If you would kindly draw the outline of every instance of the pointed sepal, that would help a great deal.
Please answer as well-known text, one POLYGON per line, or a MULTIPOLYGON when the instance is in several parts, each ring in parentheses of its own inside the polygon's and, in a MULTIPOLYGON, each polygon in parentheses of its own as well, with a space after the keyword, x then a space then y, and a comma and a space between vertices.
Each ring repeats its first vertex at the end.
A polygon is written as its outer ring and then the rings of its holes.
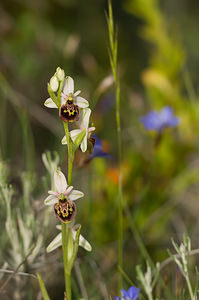
POLYGON ((83 129, 77 136, 73 142, 74 144, 74 151, 76 151, 78 147, 79 147, 83 140, 86 134, 86 129, 83 129))
POLYGON ((54 251, 56 249, 62 245, 62 233, 59 233, 52 241, 48 246, 46 249, 47 253, 54 251))
POLYGON ((48 92, 50 96, 50 97, 56 105, 59 109, 60 107, 60 102, 59 104, 56 96, 49 83, 48 82, 47 90, 48 88, 48 92))

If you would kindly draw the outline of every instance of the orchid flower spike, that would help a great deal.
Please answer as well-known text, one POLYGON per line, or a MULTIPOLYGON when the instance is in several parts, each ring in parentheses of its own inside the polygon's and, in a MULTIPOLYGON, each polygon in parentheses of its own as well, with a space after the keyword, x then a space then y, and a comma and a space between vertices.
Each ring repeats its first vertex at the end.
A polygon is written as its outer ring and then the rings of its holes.
MULTIPOLYGON (((86 108, 81 111, 79 121, 76 123, 78 124, 80 129, 75 129, 70 132, 70 136, 73 142, 74 142, 78 135, 84 130, 85 130, 85 135, 80 145, 82 152, 85 152, 87 149, 87 141, 91 134, 91 132, 95 130, 95 127, 89 127, 89 120, 91 112, 91 110, 90 108, 86 108)), ((61 142, 63 143, 61 144, 67 144, 66 136, 64 136, 61 142)))
POLYGON ((54 182, 56 190, 57 191, 48 191, 49 196, 45 199, 44 204, 47 205, 54 205, 54 211, 56 216, 61 222, 65 223, 69 223, 75 218, 76 212, 76 206, 74 202, 75 200, 80 198, 84 196, 82 192, 77 190, 73 190, 73 186, 68 186, 67 183, 66 179, 64 175, 61 171, 57 170, 54 174, 54 182))
MULTIPOLYGON (((61 105, 59 111, 59 115, 61 119, 65 122, 71 122, 76 121, 79 119, 80 109, 88 107, 89 105, 88 101, 82 97, 79 96, 79 95, 81 91, 77 90, 79 91, 74 92, 74 81, 70 76, 66 76, 63 86, 63 90, 61 93, 61 105)), ((48 98, 45 102, 44 104, 46 107, 53 108, 58 108, 57 106, 51 98, 48 98)), ((58 75, 60 78, 60 70, 58 70, 58 75)))

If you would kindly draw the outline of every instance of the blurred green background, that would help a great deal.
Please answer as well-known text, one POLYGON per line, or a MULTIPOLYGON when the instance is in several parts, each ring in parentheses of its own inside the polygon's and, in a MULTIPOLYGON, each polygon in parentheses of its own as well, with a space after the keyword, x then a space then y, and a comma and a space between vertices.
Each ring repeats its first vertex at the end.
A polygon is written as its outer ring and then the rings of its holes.
MULTIPOLYGON (((80 264, 82 274, 90 299, 109 299, 108 295, 116 296, 117 276, 117 195, 118 179, 117 142, 115 116, 115 96, 108 56, 108 39, 106 18, 107 2, 101 0, 7 1, 3 0, 0 5, 0 159, 7 164, 9 170, 8 183, 12 183, 16 190, 13 208, 18 208, 23 187, 20 180, 21 174, 25 172, 34 176, 34 184, 30 178, 31 192, 30 208, 34 216, 42 219, 44 211, 43 202, 50 184, 49 178, 45 184, 43 178, 47 176, 41 157, 46 150, 59 153, 62 170, 66 174, 66 149, 60 142, 64 132, 57 111, 45 108, 43 104, 47 96, 47 83, 59 65, 66 73, 75 79, 75 90, 81 89, 83 97, 89 100, 97 135, 104 141, 105 148, 113 159, 97 158, 81 169, 79 165, 83 157, 77 156, 73 179, 74 185, 85 193, 85 198, 78 203, 77 223, 82 223, 82 232, 89 240, 93 247, 93 252, 88 254, 80 250, 80 264)), ((198 34, 199 20, 199 2, 194 0, 129 0, 123 1, 113 0, 113 11, 118 30, 118 42, 119 70, 121 82, 122 161, 125 206, 124 213, 124 270, 132 280, 136 282, 135 265, 145 261, 146 257, 141 248, 143 243, 154 262, 161 261, 167 257, 166 249, 171 246, 170 237, 181 240, 183 232, 188 232, 192 240, 193 249, 198 247, 199 222, 198 218, 199 206, 199 107, 198 90, 199 44, 198 34), (151 109, 159 109, 169 104, 180 119, 178 128, 166 130, 158 147, 154 148, 155 133, 146 132, 140 123, 139 118, 151 109)), ((37 228, 45 237, 41 249, 42 256, 35 267, 26 266, 25 270, 34 273, 39 269, 53 299, 61 299, 64 287, 63 272, 60 262, 60 250, 53 256, 44 254, 45 248, 56 233, 55 225, 57 223, 52 212, 48 229, 37 228)), ((5 232, 5 205, 1 204, 1 266, 6 261, 10 244, 5 232)), ((32 280, 28 289, 20 297, 7 295, 8 299, 36 299, 39 289, 36 281, 32 280)), ((74 273, 74 299, 80 299, 81 291, 74 273)), ((163 269, 163 276, 171 276, 176 269, 170 267, 163 269)), ((176 297, 183 287, 178 283, 174 290, 176 297)), ((11 288, 15 289, 17 284, 21 287, 17 281, 11 288)))

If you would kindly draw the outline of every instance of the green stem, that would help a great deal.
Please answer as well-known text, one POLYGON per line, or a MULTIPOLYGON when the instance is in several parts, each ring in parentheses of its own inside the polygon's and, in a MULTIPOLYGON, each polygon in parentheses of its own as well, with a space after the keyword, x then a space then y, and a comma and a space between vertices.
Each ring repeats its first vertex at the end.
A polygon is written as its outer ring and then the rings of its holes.
POLYGON ((153 298, 152 293, 148 293, 147 295, 149 300, 153 300, 153 298))
MULTIPOLYGON (((63 255, 64 265, 65 285, 65 292, 67 299, 67 300, 71 300, 71 269, 69 266, 70 262, 68 260, 68 242, 69 230, 72 230, 64 223, 62 223, 62 243, 63 255)), ((70 187, 72 180, 72 172, 74 156, 73 150, 69 134, 68 125, 68 123, 64 122, 63 123, 67 142, 68 152, 68 184, 70 187)))
POLYGON ((69 277, 70 271, 68 269, 68 258, 67 247, 68 241, 67 240, 68 232, 68 228, 66 224, 64 223, 62 223, 62 242, 63 256, 64 266, 65 284, 65 291, 67 298, 67 300, 71 300, 71 283, 69 279, 70 275, 69 277))
POLYGON ((70 136, 69 137, 68 123, 64 122, 63 122, 66 138, 67 142, 68 152, 68 185, 71 185, 72 181, 72 173, 73 165, 74 155, 71 143, 70 136))
MULTIPOLYGON (((118 223, 118 266, 123 269, 123 202, 122 183, 121 164, 122 157, 121 156, 121 136, 120 117, 120 85, 118 81, 116 83, 116 117, 117 131, 118 149, 119 169, 119 183, 118 194, 119 198, 118 213, 119 222, 118 223)), ((122 287, 122 277, 120 272, 119 274, 119 289, 123 288, 122 287)))
POLYGON ((71 292, 71 270, 70 272, 65 274, 65 281, 67 285, 68 288, 66 290, 66 296, 67 298, 65 299, 70 300, 72 299, 71 292))
POLYGON ((36 274, 39 282, 41 292, 42 292, 43 299, 46 300, 50 300, 49 296, 47 291, 43 280, 40 274, 38 273, 36 274))
MULTIPOLYGON (((117 47, 118 49, 117 33, 115 32, 113 15, 112 10, 111 0, 108 0, 108 20, 107 18, 109 37, 109 44, 110 48, 109 53, 109 58, 116 89, 116 115, 117 137, 118 156, 119 176, 118 199, 119 203, 118 204, 118 269, 123 269, 123 199, 122 182, 121 163, 122 159, 121 136, 120 113, 120 83, 118 78, 117 61, 117 47)), ((122 285, 122 275, 119 271, 118 275, 119 279, 118 284, 118 292, 120 292, 122 285)))
POLYGON ((189 275, 186 275, 185 277, 187 284, 190 296, 192 300, 195 300, 194 294, 192 288, 189 278, 189 275))

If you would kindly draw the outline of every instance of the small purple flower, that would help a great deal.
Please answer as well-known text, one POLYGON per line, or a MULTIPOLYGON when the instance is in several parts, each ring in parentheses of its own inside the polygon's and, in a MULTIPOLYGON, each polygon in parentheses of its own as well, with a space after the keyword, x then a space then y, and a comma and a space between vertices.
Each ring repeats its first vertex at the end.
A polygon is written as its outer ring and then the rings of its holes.
POLYGON ((176 127, 179 123, 179 118, 174 116, 172 107, 166 106, 162 108, 163 109, 159 112, 155 111, 150 111, 147 115, 140 118, 141 123, 143 124, 146 130, 154 130, 160 132, 161 132, 167 127, 176 127))
POLYGON ((140 289, 133 286, 129 288, 128 291, 126 291, 122 289, 121 288, 121 293, 122 297, 117 297, 119 296, 112 298, 115 300, 138 300, 139 295, 139 291, 140 289))
POLYGON ((102 157, 111 158, 111 156, 103 150, 103 145, 101 140, 95 135, 93 135, 94 140, 95 138, 95 143, 93 151, 91 155, 90 154, 90 159, 97 157, 102 157))

